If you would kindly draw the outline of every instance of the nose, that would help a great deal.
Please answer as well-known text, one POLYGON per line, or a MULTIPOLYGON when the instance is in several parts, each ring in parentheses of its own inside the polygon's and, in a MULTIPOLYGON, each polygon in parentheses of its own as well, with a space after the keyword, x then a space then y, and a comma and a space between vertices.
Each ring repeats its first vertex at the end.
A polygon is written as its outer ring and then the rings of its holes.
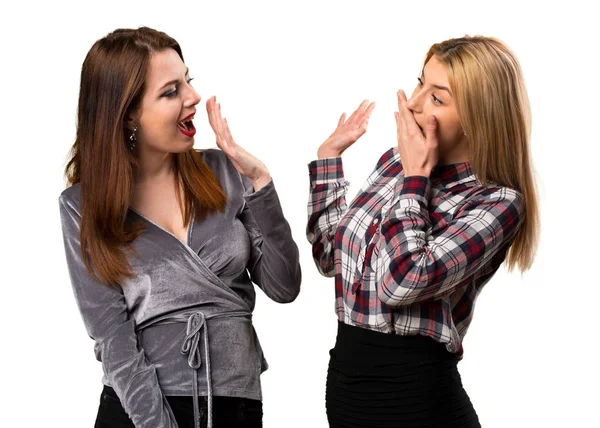
POLYGON ((421 113, 422 111, 422 92, 418 86, 413 92, 411 96, 407 101, 407 105, 408 109, 412 111, 414 113, 421 113))
POLYGON ((201 98, 200 96, 192 86, 188 86, 188 90, 189 90, 184 103, 185 107, 192 107, 196 105, 200 102, 201 98))

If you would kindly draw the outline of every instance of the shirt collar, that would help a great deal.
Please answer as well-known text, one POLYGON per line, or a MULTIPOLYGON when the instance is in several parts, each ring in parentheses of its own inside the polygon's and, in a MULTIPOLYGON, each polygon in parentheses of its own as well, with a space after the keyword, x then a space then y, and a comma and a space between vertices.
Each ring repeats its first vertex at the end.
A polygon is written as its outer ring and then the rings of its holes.
POLYGON ((457 182, 475 176, 469 161, 452 164, 442 165, 437 165, 432 171, 430 180, 445 183, 457 182))
MULTIPOLYGON (((432 171, 430 178, 432 182, 447 184, 458 182, 467 179, 475 179, 475 175, 469 161, 457 163, 442 165, 437 165, 432 171)), ((384 156, 393 161, 399 161, 399 154, 397 148, 395 146, 386 152, 384 156)))

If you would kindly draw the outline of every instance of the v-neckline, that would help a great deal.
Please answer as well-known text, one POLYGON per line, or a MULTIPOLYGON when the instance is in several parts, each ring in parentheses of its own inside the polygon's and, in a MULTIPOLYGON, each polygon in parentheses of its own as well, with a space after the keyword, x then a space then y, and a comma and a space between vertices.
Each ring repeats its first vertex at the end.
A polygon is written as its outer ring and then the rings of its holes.
POLYGON ((186 238, 186 242, 183 241, 173 233, 167 230, 149 218, 147 217, 131 206, 128 208, 137 215, 160 230, 167 234, 171 236, 184 245, 191 248, 193 227, 195 218, 195 211, 192 206, 192 212, 190 220, 187 227, 186 238))
POLYGON ((248 303, 239 295, 235 292, 215 273, 207 266, 200 255, 191 247, 193 229, 195 216, 195 212, 193 209, 188 227, 187 244, 182 241, 176 236, 142 214, 134 208, 130 206, 129 209, 134 213, 147 222, 166 234, 174 238, 178 244, 182 246, 195 262, 198 267, 203 271, 206 278, 219 287, 227 291, 239 301, 237 302, 248 307, 248 303))

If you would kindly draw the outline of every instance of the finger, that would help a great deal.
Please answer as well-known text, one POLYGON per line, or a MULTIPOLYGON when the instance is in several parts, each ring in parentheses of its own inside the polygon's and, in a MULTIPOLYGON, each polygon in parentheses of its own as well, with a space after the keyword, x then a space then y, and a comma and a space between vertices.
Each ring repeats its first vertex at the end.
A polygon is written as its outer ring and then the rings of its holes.
POLYGON ((214 131, 217 132, 218 130, 216 111, 216 99, 213 95, 206 103, 206 107, 210 124, 214 131))
POLYGON ((403 123, 404 117, 402 114, 403 107, 405 96, 403 98, 403 91, 399 90, 397 93, 398 108, 398 112, 395 112, 396 119, 397 121, 397 127, 399 138, 404 136, 403 135, 404 128, 403 123))
POLYGON ((208 99, 206 103, 206 108, 208 116, 209 123, 215 134, 218 138, 218 127, 216 122, 215 113, 215 100, 214 96, 208 99))
POLYGON ((349 124, 355 124, 360 123, 360 122, 357 117, 358 116, 362 114, 362 113, 366 108, 369 102, 369 101, 365 99, 361 103, 358 108, 354 111, 348 119, 346 123, 349 124))
POLYGON ((395 111, 394 114, 396 122, 397 134, 397 136, 399 140, 401 139, 403 130, 402 121, 399 113, 395 111))
POLYGON ((232 149, 238 147, 233 138, 226 118, 223 119, 223 123, 224 133, 226 138, 227 143, 232 149))
POLYGON ((224 121, 221 110, 221 106, 220 103, 217 103, 215 98, 215 107, 214 111, 215 117, 215 122, 217 126, 219 137, 224 140, 227 138, 224 121))
POLYGON ((338 127, 343 125, 345 123, 346 113, 342 113, 342 114, 338 121, 338 127))
POLYGON ((216 97, 212 96, 207 102, 207 109, 209 113, 209 122, 215 134, 217 146, 221 149, 227 152, 228 148, 226 140, 226 136, 224 130, 223 121, 220 110, 220 105, 216 101, 216 97))
POLYGON ((358 128, 361 132, 360 131, 360 136, 362 136, 367 131, 369 120, 371 113, 375 106, 375 103, 371 103, 367 108, 363 114, 362 117, 360 124, 358 128))
POLYGON ((407 100, 404 91, 400 90, 398 92, 399 109, 399 113, 402 121, 403 132, 411 136, 418 135, 422 135, 420 129, 417 124, 412 113, 407 106, 407 100))
POLYGON ((437 134, 437 126, 438 128, 437 118, 432 115, 427 118, 426 133, 426 143, 429 147, 433 148, 437 148, 438 143, 437 134))
POLYGON ((364 112, 362 116, 362 122, 366 123, 367 124, 374 109, 376 105, 376 103, 375 102, 371 102, 367 107, 364 112))

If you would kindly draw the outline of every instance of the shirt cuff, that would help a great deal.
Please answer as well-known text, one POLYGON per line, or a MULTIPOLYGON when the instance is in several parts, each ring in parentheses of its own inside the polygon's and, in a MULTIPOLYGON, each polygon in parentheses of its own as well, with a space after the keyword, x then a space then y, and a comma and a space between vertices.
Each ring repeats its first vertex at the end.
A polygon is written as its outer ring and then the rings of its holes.
POLYGON ((403 179, 398 181, 396 192, 399 193, 400 199, 414 198, 426 204, 428 203, 430 192, 430 178, 423 176, 411 176, 407 177, 403 177, 403 179))
POLYGON ((343 166, 341 157, 337 157, 333 158, 326 158, 315 160, 308 164, 309 169, 310 181, 312 185, 315 185, 327 183, 334 183, 344 181, 344 177, 343 166))
POLYGON ((251 186, 245 191, 244 195, 245 201, 250 202, 254 200, 254 199, 261 198, 261 196, 267 195, 271 192, 275 190, 273 180, 271 177, 270 181, 257 191, 251 186))

